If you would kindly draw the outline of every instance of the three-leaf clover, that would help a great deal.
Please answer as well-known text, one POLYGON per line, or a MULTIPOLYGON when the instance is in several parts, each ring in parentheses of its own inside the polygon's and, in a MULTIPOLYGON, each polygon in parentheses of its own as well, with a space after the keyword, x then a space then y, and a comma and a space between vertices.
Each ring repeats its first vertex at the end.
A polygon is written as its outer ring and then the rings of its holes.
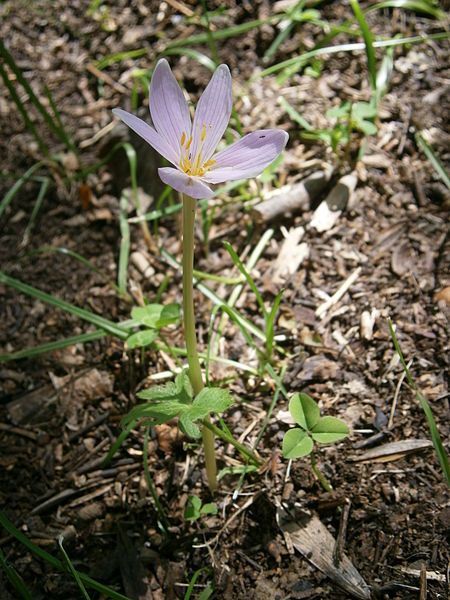
POLYGON ((339 441, 344 438, 349 434, 349 430, 346 424, 341 420, 337 418, 329 416, 320 416, 320 410, 318 404, 308 395, 304 393, 296 393, 291 399, 289 403, 289 410, 295 422, 300 426, 287 431, 283 439, 282 446, 282 450, 284 458, 293 459, 303 457, 308 455, 312 452, 315 442, 322 444, 327 444, 339 441))

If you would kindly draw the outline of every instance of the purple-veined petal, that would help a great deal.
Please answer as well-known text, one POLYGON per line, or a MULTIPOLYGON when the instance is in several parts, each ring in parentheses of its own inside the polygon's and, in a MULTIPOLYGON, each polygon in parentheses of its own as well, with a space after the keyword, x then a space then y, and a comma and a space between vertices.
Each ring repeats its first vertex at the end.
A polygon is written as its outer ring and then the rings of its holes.
POLYGON ((158 152, 165 158, 175 165, 179 162, 179 156, 174 151, 164 138, 161 137, 157 131, 141 119, 130 113, 121 109, 113 109, 113 114, 119 118, 137 134, 147 142, 158 152))
POLYGON ((258 176, 283 150, 288 140, 288 135, 285 131, 277 129, 268 129, 266 130, 258 130, 248 134, 213 157, 216 164, 203 176, 203 180, 212 184, 258 176))
POLYGON ((180 146, 182 137, 187 140, 191 134, 191 122, 188 105, 182 91, 179 86, 174 76, 166 59, 160 59, 157 64, 152 77, 149 92, 149 104, 152 121, 157 132, 164 138, 178 156, 180 155, 180 146))
POLYGON ((230 118, 232 107, 232 90, 231 75, 228 66, 222 63, 215 71, 208 85, 202 95, 197 105, 193 123, 192 134, 193 138, 192 149, 193 160, 201 150, 202 163, 206 162, 213 154, 226 129, 230 118))
POLYGON ((192 177, 181 171, 170 167, 158 168, 158 173, 162 181, 176 190, 189 196, 196 199, 210 199, 215 193, 198 177, 192 177))

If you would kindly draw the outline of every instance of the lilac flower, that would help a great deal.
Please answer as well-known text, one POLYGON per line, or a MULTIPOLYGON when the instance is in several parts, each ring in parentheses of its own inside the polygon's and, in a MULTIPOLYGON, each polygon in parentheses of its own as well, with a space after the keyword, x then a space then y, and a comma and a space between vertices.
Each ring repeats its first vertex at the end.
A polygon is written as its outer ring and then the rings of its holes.
POLYGON ((228 67, 223 64, 217 68, 199 101, 192 124, 187 102, 166 60, 161 59, 155 68, 150 86, 150 111, 153 127, 137 117, 121 109, 114 109, 113 113, 176 167, 159 168, 158 172, 162 181, 178 191, 197 199, 210 198, 215 194, 208 184, 213 184, 258 176, 281 152, 288 141, 288 134, 282 130, 272 129, 258 130, 246 135, 222 151, 215 153, 216 148, 222 137, 228 124, 232 108, 231 77, 228 67))

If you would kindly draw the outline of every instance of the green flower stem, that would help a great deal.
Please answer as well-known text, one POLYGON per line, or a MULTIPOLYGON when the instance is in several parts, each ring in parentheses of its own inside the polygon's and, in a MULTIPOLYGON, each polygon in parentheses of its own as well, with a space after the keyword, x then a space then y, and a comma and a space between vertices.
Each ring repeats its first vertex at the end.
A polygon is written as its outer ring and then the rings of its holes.
MULTIPOLYGON (((193 388, 194 394, 198 395, 204 386, 197 348, 193 299, 193 270, 194 248, 194 230, 196 203, 194 199, 183 194, 182 198, 183 210, 183 255, 182 259, 183 269, 183 309, 184 331, 190 380, 193 388)), ((213 432, 208 427, 209 419, 205 419, 202 432, 206 469, 209 487, 212 493, 217 489, 217 471, 213 432)))
POLYGON ((317 465, 315 457, 313 452, 311 452, 310 456, 312 469, 315 475, 325 491, 328 492, 332 492, 333 488, 327 479, 319 469, 317 465))
POLYGON ((209 421, 207 422, 203 421, 204 427, 206 428, 222 439, 226 442, 231 444, 244 456, 253 464, 258 467, 262 465, 262 461, 250 450, 227 433, 209 421))

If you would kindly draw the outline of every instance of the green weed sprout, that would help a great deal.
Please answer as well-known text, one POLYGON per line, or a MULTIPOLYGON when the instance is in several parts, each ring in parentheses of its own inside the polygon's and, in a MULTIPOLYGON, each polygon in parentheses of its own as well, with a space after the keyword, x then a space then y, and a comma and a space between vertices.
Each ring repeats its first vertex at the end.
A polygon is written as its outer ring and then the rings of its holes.
POLYGON ((352 103, 345 101, 339 105, 330 109, 326 113, 326 117, 335 123, 329 128, 319 129, 306 131, 301 134, 303 138, 323 141, 330 146, 335 154, 338 154, 339 150, 342 146, 348 148, 352 140, 352 137, 355 132, 365 135, 375 135, 377 132, 377 127, 374 122, 377 115, 377 109, 372 103, 366 102, 360 102, 352 103))
POLYGON ((313 471, 326 491, 331 491, 332 487, 318 468, 314 456, 314 444, 331 444, 343 439, 350 433, 347 425, 340 419, 330 416, 321 416, 318 404, 308 395, 304 393, 295 393, 289 403, 289 411, 292 417, 299 427, 289 429, 284 436, 282 444, 282 451, 284 458, 293 459, 310 456, 313 471))
POLYGON ((143 348, 152 344, 160 334, 160 330, 168 325, 177 324, 180 319, 180 306, 175 303, 166 305, 156 304, 149 304, 143 307, 133 307, 131 314, 132 320, 145 328, 130 335, 126 340, 126 345, 127 349, 143 348))
POLYGON ((216 515, 218 511, 216 503, 207 503, 203 504, 201 500, 198 496, 193 495, 188 498, 184 513, 184 519, 191 522, 196 521, 203 516, 210 515, 216 515))
MULTIPOLYGON (((246 135, 219 153, 216 149, 228 125, 232 110, 231 75, 227 65, 220 65, 215 71, 198 104, 193 121, 184 95, 172 73, 166 59, 161 59, 156 65, 150 85, 150 110, 153 127, 132 114, 116 108, 114 113, 174 166, 159 168, 158 173, 162 181, 180 193, 182 204, 183 321, 189 374, 181 373, 174 383, 142 392, 140 396, 151 402, 130 412, 135 416, 145 416, 157 424, 178 416, 180 426, 188 436, 196 438, 202 436, 208 482, 211 492, 217 488, 217 472, 214 441, 214 433, 219 429, 210 422, 210 414, 220 414, 231 405, 232 399, 228 391, 212 387, 204 387, 202 371, 198 357, 193 296, 194 226, 197 200, 213 198, 214 192, 210 185, 244 179, 257 176, 280 155, 289 138, 285 131, 274 129, 258 130, 246 135)), ((233 444, 242 452, 250 453, 231 437, 233 444)))

